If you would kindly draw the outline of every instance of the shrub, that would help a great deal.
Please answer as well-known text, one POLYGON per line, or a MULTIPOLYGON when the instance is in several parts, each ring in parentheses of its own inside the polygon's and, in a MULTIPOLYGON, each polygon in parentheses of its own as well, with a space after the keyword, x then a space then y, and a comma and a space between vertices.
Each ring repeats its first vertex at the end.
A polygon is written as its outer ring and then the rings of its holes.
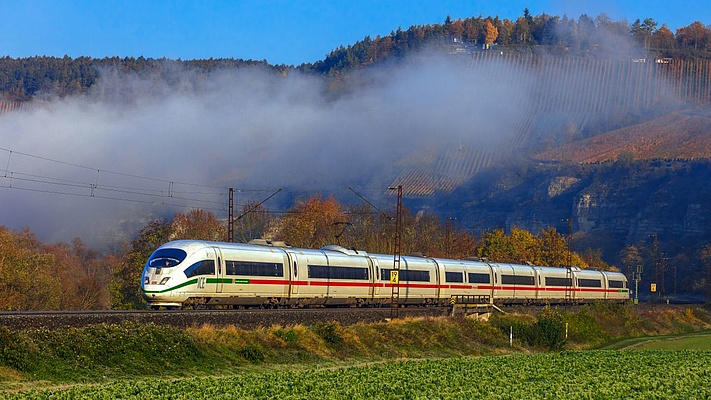
POLYGON ((566 341, 566 329, 564 320, 557 310, 547 309, 540 314, 537 322, 532 327, 531 341, 529 344, 536 346, 541 346, 553 350, 557 350, 562 348, 566 341))
POLYGON ((344 339, 342 333, 342 327, 338 322, 332 321, 330 322, 318 322, 311 327, 312 331, 324 340, 327 344, 334 345, 338 346, 344 344, 344 339))
POLYGON ((10 331, 8 328, 4 326, 0 328, 0 364, 17 369, 18 371, 27 372, 36 369, 36 357, 38 354, 38 349, 36 345, 25 336, 15 332, 10 331))
POLYGON ((264 352, 258 347, 254 346, 248 346, 239 350, 238 353, 242 358, 255 364, 263 362, 265 358, 264 352))
POLYGON ((286 343, 292 345, 296 344, 297 340, 297 333, 292 329, 287 330, 281 329, 277 329, 279 330, 274 331, 274 335, 279 338, 283 340, 286 343))

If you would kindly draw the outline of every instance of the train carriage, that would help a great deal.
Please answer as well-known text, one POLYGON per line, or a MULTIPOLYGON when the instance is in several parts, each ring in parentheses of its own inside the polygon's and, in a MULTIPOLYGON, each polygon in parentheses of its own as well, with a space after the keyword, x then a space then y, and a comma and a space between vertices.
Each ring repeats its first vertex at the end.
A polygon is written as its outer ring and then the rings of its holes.
POLYGON ((348 251, 339 247, 331 246, 325 248, 318 252, 313 252, 307 260, 308 291, 303 291, 298 297, 309 297, 323 299, 319 303, 323 305, 355 305, 362 304, 373 296, 373 278, 372 268, 366 256, 353 251, 348 251))
POLYGON ((606 280, 607 284, 606 299, 613 300, 623 301, 629 299, 629 290, 627 286, 627 281, 624 275, 603 271, 602 273, 606 280))
POLYGON ((504 304, 525 303, 535 302, 537 294, 537 289, 534 271, 532 267, 524 265, 506 264, 492 264, 496 271, 495 276, 495 286, 493 294, 494 301, 500 302, 504 304))
POLYGON ((597 300, 606 298, 605 278, 601 271, 593 270, 579 270, 574 273, 575 299, 579 301, 586 300, 597 300))
MULTIPOLYGON (((399 280, 399 302, 402 304, 433 304, 439 301, 440 297, 439 289, 440 285, 439 277, 437 271, 437 265, 433 259, 410 256, 400 257, 399 280)), ((390 273, 393 269, 393 256, 373 255, 378 258, 381 265, 388 265, 388 268, 381 268, 381 279, 389 299, 393 285, 390 281, 390 273)))
POLYGON ((572 279, 574 268, 564 268, 542 267, 536 266, 534 269, 538 285, 538 289, 537 298, 541 301, 553 303, 574 299, 574 295, 572 279))
POLYGON ((491 267, 486 263, 467 260, 458 260, 440 259, 434 259, 439 268, 439 278, 441 283, 440 294, 440 298, 446 299, 455 296, 468 296, 469 301, 491 299, 493 287, 491 283, 491 267))
POLYGON ((237 245, 232 246, 212 246, 216 253, 218 265, 217 278, 219 282, 215 297, 211 302, 218 304, 225 304, 251 306, 267 303, 277 304, 280 299, 287 299, 290 293, 291 273, 288 260, 284 252, 273 248, 247 248, 237 245))

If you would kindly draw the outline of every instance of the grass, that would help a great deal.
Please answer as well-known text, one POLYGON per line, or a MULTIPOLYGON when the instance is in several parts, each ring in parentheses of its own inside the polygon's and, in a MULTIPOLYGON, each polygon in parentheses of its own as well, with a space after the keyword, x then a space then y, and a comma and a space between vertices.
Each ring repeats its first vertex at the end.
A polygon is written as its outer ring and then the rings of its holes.
POLYGON ((647 337, 630 339, 616 343, 607 347, 607 349, 630 350, 711 350, 711 332, 703 332, 701 333, 675 335, 667 335, 659 337, 647 337))
POLYGON ((240 376, 253 373, 296 372, 315 368, 339 370, 354 365, 374 365, 414 359, 439 359, 544 352, 554 349, 590 349, 615 343, 613 349, 643 344, 642 336, 684 334, 706 330, 706 335, 665 343, 672 348, 709 349, 701 346, 711 337, 711 316, 703 308, 649 308, 633 306, 590 305, 570 310, 550 308, 538 313, 528 310, 493 316, 488 323, 466 318, 440 318, 404 319, 383 323, 342 326, 334 321, 312 325, 276 326, 247 330, 231 327, 202 326, 184 329, 146 324, 129 323, 54 330, 35 329, 23 331, 0 330, 0 395, 28 387, 49 387, 99 384, 104 385, 122 381, 180 379, 221 375, 240 376), (511 326, 514 332, 513 347, 508 343, 511 326))

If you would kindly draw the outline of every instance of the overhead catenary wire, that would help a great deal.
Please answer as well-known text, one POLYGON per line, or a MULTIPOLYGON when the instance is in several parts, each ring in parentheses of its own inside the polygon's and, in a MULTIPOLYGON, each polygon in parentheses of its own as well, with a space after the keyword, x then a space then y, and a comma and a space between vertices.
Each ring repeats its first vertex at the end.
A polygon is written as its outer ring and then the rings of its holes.
MULTIPOLYGON (((6 184, 0 184, 0 188, 14 189, 33 192, 84 197, 90 197, 146 204, 156 204, 180 207, 191 207, 217 211, 225 211, 226 207, 214 207, 218 205, 225 205, 224 197, 225 187, 200 183, 177 181, 92 167, 73 162, 59 160, 0 147, 0 151, 8 153, 4 174, 0 179, 7 179, 6 184), (65 166, 80 170, 92 171, 92 177, 84 180, 36 173, 18 168, 17 170, 12 169, 13 163, 18 163, 18 155, 24 157, 65 166), (114 175, 150 183, 138 185, 122 185, 106 182, 103 178, 107 176, 114 175), (19 182, 24 182, 29 185, 20 185, 19 182), (219 189, 213 191, 203 189, 219 189), (179 204, 180 200, 187 203, 179 204), (191 186, 196 190, 190 190, 191 186)), ((261 193, 272 190, 268 189, 240 189, 240 192, 248 193, 250 192, 261 193)))
MULTIPOLYGON (((227 212, 226 194, 228 187, 191 182, 184 182, 93 167, 74 162, 65 161, 0 147, 0 151, 8 154, 4 175, 0 175, 0 188, 39 193, 95 198, 99 199, 184 208, 200 208, 208 211, 227 212), (22 156, 86 171, 92 174, 85 179, 52 176, 21 169, 13 170, 12 165, 18 163, 22 156), (117 184, 105 181, 108 175, 113 175, 160 184, 135 185, 117 184), (200 189, 219 189, 214 191, 200 189), (22 181, 29 185, 21 185, 22 181)), ((341 191, 350 190, 384 216, 389 215, 376 207, 351 187, 341 187, 330 191, 341 191)), ((256 194, 274 192, 274 189, 255 189, 239 188, 235 192, 256 194)), ((292 214, 292 210, 269 210, 274 214, 292 214)), ((373 213, 346 212, 350 215, 371 214, 373 213)), ((268 199, 282 191, 281 188, 266 199, 268 199)), ((253 202, 247 202, 244 206, 253 206, 253 202)), ((383 190, 380 188, 372 188, 372 190, 383 190)), ((301 192, 291 190, 292 194, 301 192)))

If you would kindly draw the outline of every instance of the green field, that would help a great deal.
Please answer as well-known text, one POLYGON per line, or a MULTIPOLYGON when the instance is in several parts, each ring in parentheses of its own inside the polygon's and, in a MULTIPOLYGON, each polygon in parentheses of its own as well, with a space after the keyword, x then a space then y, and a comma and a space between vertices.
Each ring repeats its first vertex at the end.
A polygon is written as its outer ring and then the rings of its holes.
POLYGON ((701 399, 711 397, 711 351, 688 350, 670 351, 647 350, 641 351, 615 351, 607 350, 526 355, 473 357, 433 360, 414 360, 339 368, 286 371, 167 380, 153 378, 98 385, 80 385, 67 388, 5 393, 5 398, 56 399, 135 398, 140 399, 268 399, 457 399, 466 398, 489 399, 608 399, 612 398, 657 399, 701 399))
POLYGON ((654 339, 641 342, 633 346, 634 349, 670 350, 711 350, 711 334, 698 334, 694 335, 687 335, 674 337, 654 339))

